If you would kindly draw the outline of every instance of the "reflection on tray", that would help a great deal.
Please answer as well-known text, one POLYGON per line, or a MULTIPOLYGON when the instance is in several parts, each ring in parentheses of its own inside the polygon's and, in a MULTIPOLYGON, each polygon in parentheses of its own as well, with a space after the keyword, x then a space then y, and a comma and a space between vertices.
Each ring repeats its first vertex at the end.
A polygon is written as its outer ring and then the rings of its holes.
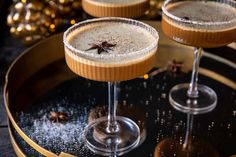
MULTIPOLYGON (((88 117, 91 110, 98 105, 106 104, 106 84, 91 81, 80 78, 76 78, 65 82, 61 84, 52 90, 35 102, 26 110, 24 114, 18 114, 16 118, 18 123, 28 136, 43 147, 58 154, 62 151, 75 155, 82 156, 92 156, 93 154, 84 147, 80 137, 83 127, 87 122, 88 117), (67 112, 75 127, 64 127, 71 123, 65 125, 59 124, 52 124, 49 120, 50 110, 67 112), (42 130, 49 125, 55 126, 48 130, 42 130), (51 137, 52 132, 58 133, 51 137), (62 140, 65 135, 67 140, 62 140)), ((168 91, 173 85, 179 82, 184 82, 189 79, 190 74, 181 73, 181 75, 174 76, 167 72, 162 72, 155 76, 151 76, 147 79, 136 79, 132 81, 128 81, 121 84, 121 89, 119 101, 123 104, 134 107, 142 108, 143 113, 137 114, 145 118, 147 134, 145 141, 135 150, 125 156, 135 156, 139 155, 146 156, 152 154, 157 144, 166 138, 171 137, 179 136, 183 137, 186 125, 186 115, 178 112, 172 109, 168 102, 168 91)), ((226 156, 235 153, 233 147, 231 148, 227 145, 221 146, 226 142, 233 146, 235 139, 234 133, 235 129, 232 124, 236 122, 236 115, 228 114, 225 115, 225 112, 232 112, 235 107, 235 91, 232 89, 208 77, 201 76, 201 80, 216 88, 217 93, 223 90, 226 91, 219 96, 219 104, 213 112, 206 115, 201 115, 196 117, 196 123, 194 126, 194 135, 208 141, 215 148, 219 151, 220 156, 226 156), (225 104, 229 104, 226 110, 225 104), (225 137, 222 142, 221 136, 225 137), (226 111, 222 113, 222 108, 226 111), (223 134, 220 136, 217 134, 223 134)), ((29 148, 17 136, 17 140, 26 154, 35 155, 35 153, 29 148)), ((135 114, 130 116, 135 119, 135 114)), ((129 111, 124 114, 129 115, 129 111)))

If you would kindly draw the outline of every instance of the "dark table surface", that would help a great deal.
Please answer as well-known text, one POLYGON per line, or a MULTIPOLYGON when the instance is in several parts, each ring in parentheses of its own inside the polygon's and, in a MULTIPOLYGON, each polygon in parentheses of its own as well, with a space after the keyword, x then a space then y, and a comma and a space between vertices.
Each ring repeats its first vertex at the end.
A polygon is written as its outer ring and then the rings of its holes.
POLYGON ((27 48, 20 43, 20 41, 15 39, 10 36, 9 29, 6 25, 6 16, 8 13, 8 8, 11 4, 11 0, 0 0, 0 157, 16 157, 16 155, 12 147, 9 137, 8 133, 7 116, 5 110, 3 98, 3 88, 5 80, 5 74, 10 64, 23 50, 27 48))
MULTIPOLYGON (((0 27, 0 79, 0 157, 15 157, 16 155, 13 149, 9 138, 8 131, 7 116, 5 110, 3 98, 3 88, 5 80, 5 74, 7 70, 7 69, 13 60, 26 49, 29 47, 24 46, 19 40, 12 37, 11 36, 9 32, 9 28, 6 26, 5 22, 6 20, 7 8, 10 4, 10 2, 8 2, 0 0, 0 14, 1 12, 0 19, 1 24, 0 27), (3 6, 7 6, 4 9, 3 6)), ((230 60, 234 62, 236 62, 236 48, 235 43, 233 44, 234 50, 225 47, 214 49, 215 54, 230 60), (223 49, 229 53, 227 53, 221 54, 220 51, 223 49)))
POLYGON ((3 88, 5 80, 5 74, 9 65, 26 47, 23 46, 19 41, 12 38, 8 33, 8 31, 7 30, 4 34, 4 40, 5 41, 1 42, 0 51, 0 157, 14 157, 16 156, 12 147, 11 144, 8 133, 7 116, 5 110, 3 99, 3 88))

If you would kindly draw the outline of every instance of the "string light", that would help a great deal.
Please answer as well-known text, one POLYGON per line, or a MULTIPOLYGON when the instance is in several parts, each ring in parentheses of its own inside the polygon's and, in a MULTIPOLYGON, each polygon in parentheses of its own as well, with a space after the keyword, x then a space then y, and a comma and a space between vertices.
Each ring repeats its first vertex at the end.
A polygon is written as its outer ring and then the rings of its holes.
POLYGON ((50 24, 50 29, 55 29, 55 25, 54 24, 50 24))
POLYGON ((147 75, 146 73, 143 77, 144 79, 148 79, 149 77, 148 73, 147 75))
POLYGON ((73 19, 71 21, 70 19, 70 24, 73 25, 77 22, 73 19))

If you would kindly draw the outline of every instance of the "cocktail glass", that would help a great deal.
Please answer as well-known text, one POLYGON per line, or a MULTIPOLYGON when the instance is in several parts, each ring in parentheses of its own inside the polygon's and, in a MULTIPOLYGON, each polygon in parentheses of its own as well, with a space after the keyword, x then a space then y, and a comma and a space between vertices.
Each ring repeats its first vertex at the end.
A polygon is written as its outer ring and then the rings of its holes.
POLYGON ((190 84, 187 83, 175 85, 170 91, 169 96, 169 100, 172 106, 176 109, 186 113, 194 114, 205 113, 210 111, 214 109, 217 103, 217 95, 214 90, 207 86, 202 84, 198 84, 198 76, 200 60, 203 52, 203 48, 208 48, 217 47, 221 46, 226 45, 236 40, 236 17, 232 19, 228 20, 227 19, 220 21, 211 21, 191 20, 193 14, 199 14, 205 10, 200 8, 199 12, 193 13, 191 9, 186 7, 189 11, 189 18, 187 14, 183 17, 179 17, 171 13, 171 7, 176 6, 182 3, 200 2, 205 3, 216 3, 232 10, 235 9, 236 11, 236 2, 231 0, 202 1, 196 0, 192 1, 176 0, 166 0, 162 8, 163 12, 162 27, 165 34, 173 40, 180 43, 185 45, 194 46, 194 60, 191 80, 190 84))
MULTIPOLYGON (((236 2, 231 0, 218 0, 212 1, 190 0, 166 0, 162 8, 163 12, 162 21, 162 28, 165 34, 173 40, 185 45, 194 46, 194 60, 191 80, 190 84, 186 83, 176 85, 170 90, 169 97, 170 104, 176 109, 187 114, 187 123, 185 137, 183 144, 179 144, 172 139, 168 139, 158 146, 156 150, 168 152, 174 152, 173 154, 183 156, 191 156, 199 150, 199 141, 194 143, 192 140, 193 116, 197 114, 203 114, 212 111, 216 107, 217 101, 217 96, 214 90, 207 86, 206 85, 198 84, 198 76, 200 60, 203 52, 203 48, 212 48, 226 45, 236 40, 236 2), (198 12, 193 12, 194 8, 197 3, 207 5, 216 5, 218 6, 213 10, 227 12, 227 8, 231 13, 231 19, 226 18, 221 21, 214 21, 214 19, 203 21, 204 17, 200 17, 199 20, 193 20, 190 18, 196 18, 203 15, 205 11, 210 11, 209 7, 203 6, 198 8, 198 12), (183 15, 182 17, 176 15, 176 11, 174 14, 172 8, 180 8, 179 13, 183 15), (174 151, 167 145, 171 143, 171 147, 175 147, 176 151, 174 151), (188 7, 184 8, 179 6, 188 5, 188 7), (186 10, 190 12, 187 14, 183 14, 186 10), (189 8, 190 3, 194 4, 189 8)), ((201 145, 202 154, 200 156, 212 155, 213 156, 218 156, 218 154, 209 144, 202 142, 201 145)), ((209 12, 204 15, 208 16, 209 12)), ((216 13, 215 17, 218 18, 216 13)))
MULTIPOLYGON (((112 156, 121 155, 135 148, 139 142, 140 136, 139 126, 130 119, 126 117, 116 116, 116 110, 118 101, 117 96, 117 88, 118 82, 125 80, 129 80, 146 73, 155 65, 158 42, 159 37, 157 31, 150 26, 141 22, 134 20, 123 18, 107 17, 109 18, 101 18, 89 20, 76 24, 67 30, 64 34, 65 57, 67 64, 72 71, 83 77, 97 81, 103 81, 108 82, 108 116, 97 119, 91 123, 89 123, 85 130, 85 140, 89 149, 98 154, 106 156, 112 156), (93 44, 92 47, 86 50, 82 50, 71 45, 70 41, 73 37, 76 31, 89 29, 92 30, 97 29, 99 24, 103 24, 102 28, 111 25, 122 25, 121 27, 114 27, 114 29, 125 29, 124 25, 135 28, 131 30, 134 34, 135 31, 144 33, 143 36, 147 33, 151 38, 150 42, 140 49, 131 51, 133 49, 137 49, 137 47, 129 48, 129 53, 112 53, 112 49, 118 47, 119 42, 110 44, 111 47, 107 47, 102 54, 98 49, 98 53, 89 53, 88 50, 95 48, 99 49, 97 45, 93 44)), ((125 39, 127 44, 132 44, 134 39, 125 36, 129 39, 125 39)), ((101 36, 106 35, 112 40, 117 37, 109 36, 109 33, 101 33, 101 36)), ((120 32, 122 37, 122 30, 117 30, 115 34, 118 38, 120 32)), ((103 46, 109 46, 108 42, 103 40, 103 46)), ((142 36, 137 36, 137 38, 142 38, 142 36)), ((119 41, 123 43, 125 41, 119 41)), ((128 32, 128 34, 133 35, 128 32)))

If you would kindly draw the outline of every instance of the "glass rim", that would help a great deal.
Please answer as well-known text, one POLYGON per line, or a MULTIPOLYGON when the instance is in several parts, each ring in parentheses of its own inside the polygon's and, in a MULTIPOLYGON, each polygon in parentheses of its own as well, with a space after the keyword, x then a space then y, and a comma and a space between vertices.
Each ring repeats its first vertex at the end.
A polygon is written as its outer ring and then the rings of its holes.
POLYGON ((96 59, 101 58, 106 59, 118 57, 122 58, 123 57, 128 57, 133 56, 136 54, 141 54, 145 52, 150 51, 153 49, 158 47, 159 35, 156 29, 149 25, 143 22, 127 18, 117 17, 103 17, 101 18, 97 18, 81 21, 83 22, 79 22, 70 27, 64 32, 63 36, 63 40, 64 46, 70 50, 74 54, 80 57, 87 57, 84 59, 96 59), (87 24, 93 23, 97 23, 95 22, 122 22, 127 24, 134 25, 139 27, 143 26, 147 28, 146 30, 151 33, 151 34, 156 40, 154 41, 148 46, 147 47, 137 51, 135 51, 128 53, 123 53, 119 54, 115 53, 107 53, 104 55, 103 53, 99 54, 88 53, 84 50, 81 50, 77 49, 70 44, 67 39, 67 36, 76 29, 81 27, 87 24), (135 24, 139 24, 140 25, 135 25, 135 24))
MULTIPOLYGON (((216 22, 208 22, 192 20, 187 20, 183 18, 178 17, 174 15, 167 11, 166 7, 169 3, 173 1, 174 0, 166 0, 163 5, 162 8, 163 13, 170 18, 179 22, 181 22, 187 24, 191 24, 203 26, 210 26, 208 25, 215 26, 219 26, 231 24, 231 23, 236 22, 236 18, 233 19, 228 21, 216 22)), ((236 6, 236 1, 232 0, 226 0, 222 1, 219 1, 221 2, 215 1, 214 2, 227 4, 224 2, 226 1, 231 3, 235 5, 233 6, 229 4, 226 5, 228 5, 236 9, 234 6, 236 6)), ((202 0, 197 0, 200 1, 204 1, 202 0)))

